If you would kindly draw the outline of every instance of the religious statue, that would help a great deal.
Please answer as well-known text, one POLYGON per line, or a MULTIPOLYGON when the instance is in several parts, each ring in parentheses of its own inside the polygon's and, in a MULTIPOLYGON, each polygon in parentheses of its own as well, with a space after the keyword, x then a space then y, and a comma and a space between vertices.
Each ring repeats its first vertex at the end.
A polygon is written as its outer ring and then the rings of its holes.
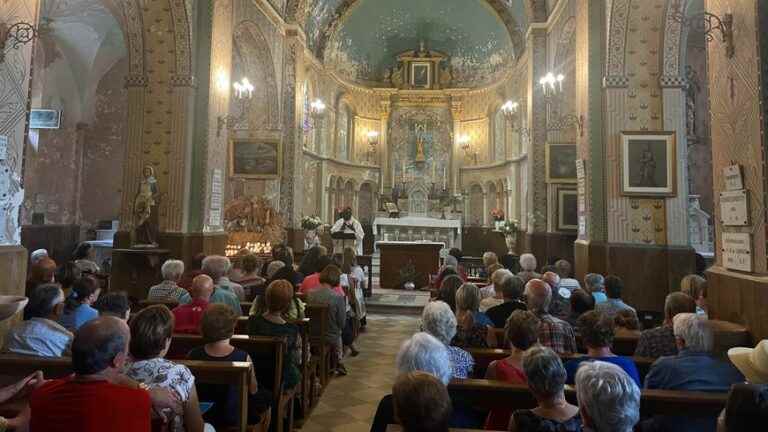
POLYGON ((648 142, 642 152, 640 160, 640 187, 657 187, 655 179, 656 166, 656 162, 648 142))
POLYGON ((416 147, 415 162, 423 162, 426 160, 424 144, 424 135, 426 132, 426 125, 416 123, 415 127, 416 141, 416 147))
POLYGON ((392 85, 392 69, 388 67, 384 69, 383 76, 383 82, 387 85, 392 85))
POLYGON ((154 168, 148 165, 143 168, 143 175, 134 204, 135 230, 135 246, 157 246, 157 207, 159 199, 159 193, 156 179, 154 175, 154 168))
POLYGON ((453 78, 451 70, 449 66, 440 69, 439 76, 440 85, 444 88, 448 88, 451 85, 453 78))
POLYGON ((391 75, 391 82, 394 87, 398 88, 402 88, 404 83, 403 79, 404 69, 402 64, 398 62, 391 75))

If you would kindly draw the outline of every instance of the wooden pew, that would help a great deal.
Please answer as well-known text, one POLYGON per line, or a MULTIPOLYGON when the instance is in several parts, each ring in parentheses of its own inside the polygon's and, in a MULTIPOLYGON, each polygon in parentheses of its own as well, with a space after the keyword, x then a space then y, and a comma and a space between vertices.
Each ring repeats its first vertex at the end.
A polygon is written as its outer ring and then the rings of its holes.
MULTIPOLYGON (((616 335, 611 349, 616 355, 633 356, 636 349, 639 337, 634 335, 616 335)), ((489 330, 489 346, 495 341, 494 348, 505 349, 509 347, 505 337, 503 328, 493 328, 489 330)), ((580 349, 580 351, 586 351, 580 348, 584 346, 583 345, 579 336, 577 335, 576 339, 577 345, 580 349)))
MULTIPOLYGON (((231 339, 232 345, 248 353, 253 361, 256 375, 261 385, 267 385, 273 393, 273 419, 276 423, 276 431, 280 432, 293 430, 293 401, 296 393, 295 389, 283 390, 283 371, 287 347, 287 342, 286 338, 239 335, 234 335, 231 339)), ((167 355, 169 359, 184 359, 189 351, 206 343, 200 335, 174 334, 172 339, 171 346, 167 355)))
MULTIPOLYGON (((239 423, 238 430, 242 432, 246 432, 248 417, 248 398, 251 364, 243 362, 216 362, 181 360, 174 361, 187 366, 195 377, 196 382, 211 384, 235 386, 240 397, 239 423)), ((66 377, 72 373, 71 359, 66 357, 56 358, 44 358, 4 354, 0 358, 0 369, 5 376, 24 377, 38 370, 42 370, 46 379, 66 377)))
POLYGON ((319 374, 322 387, 325 388, 328 383, 330 377, 331 361, 331 348, 327 343, 325 338, 328 328, 328 305, 323 305, 307 304, 306 311, 306 316, 310 319, 309 330, 309 337, 313 355, 317 357, 318 361, 319 374))
MULTIPOLYGON (((149 306, 161 304, 167 306, 170 310, 178 306, 178 302, 161 302, 157 301, 141 300, 135 304, 134 310, 132 308, 132 313, 138 312, 149 306)), ((241 302, 242 315, 248 317, 249 313, 253 302, 241 302)))
MULTIPOLYGON (((497 409, 528 409, 536 407, 536 402, 526 385, 475 379, 455 380, 449 384, 448 388, 453 400, 484 410, 497 409)), ((725 406, 727 398, 727 393, 714 393, 660 390, 641 390, 641 416, 646 417, 657 415, 682 415, 694 417, 716 417, 725 406)), ((566 386, 566 397, 571 403, 576 404, 576 393, 574 387, 566 386)))

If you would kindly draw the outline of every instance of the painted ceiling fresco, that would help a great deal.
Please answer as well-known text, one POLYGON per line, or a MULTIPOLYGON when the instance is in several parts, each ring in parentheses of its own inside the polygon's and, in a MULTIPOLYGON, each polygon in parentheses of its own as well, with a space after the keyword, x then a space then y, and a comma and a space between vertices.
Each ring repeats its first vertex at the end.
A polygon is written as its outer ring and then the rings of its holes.
MULTIPOLYGON (((485 0, 357 0, 331 36, 324 53, 325 61, 343 78, 367 85, 387 85, 385 78, 394 67, 397 54, 407 50, 417 49, 422 40, 428 49, 448 54, 454 87, 475 87, 496 81, 514 61, 515 54, 508 28, 485 0)), ((316 0, 312 6, 306 27, 308 42, 313 51, 318 48, 318 41, 334 21, 339 10, 348 0, 316 0)), ((525 31, 527 23, 523 0, 502 0, 515 18, 521 32, 525 31)))

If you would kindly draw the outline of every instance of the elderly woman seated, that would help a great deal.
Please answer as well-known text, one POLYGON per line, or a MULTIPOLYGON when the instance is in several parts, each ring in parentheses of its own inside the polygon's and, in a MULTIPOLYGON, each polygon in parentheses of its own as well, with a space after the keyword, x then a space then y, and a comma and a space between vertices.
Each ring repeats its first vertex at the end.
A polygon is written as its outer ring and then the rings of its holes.
POLYGON ((494 271, 491 275, 490 280, 491 284, 481 289, 481 295, 482 299, 480 305, 480 311, 485 312, 490 309, 503 303, 504 303, 503 284, 506 279, 513 277, 513 274, 508 270, 502 268, 494 271), (493 292, 489 295, 484 295, 483 291, 489 289, 493 292))
POLYGON ((183 304, 189 303, 191 300, 189 293, 186 289, 180 287, 178 283, 184 273, 184 263, 179 260, 168 260, 161 266, 161 272, 164 280, 159 284, 151 287, 148 294, 148 301, 165 302, 171 302, 183 304))
POLYGON ((487 336, 488 328, 493 326, 493 322, 489 319, 487 315, 479 311, 480 297, 480 292, 476 285, 470 283, 466 283, 457 291, 456 298, 456 306, 457 334, 453 342, 454 345, 462 347, 487 347, 487 336))
POLYGON ((536 272, 537 265, 537 261, 534 255, 529 253, 525 253, 520 256, 519 264, 522 270, 516 275, 524 281, 522 282, 526 283, 532 279, 540 279, 542 275, 536 272))
POLYGON ((259 261, 255 254, 248 253, 241 258, 240 263, 240 272, 234 281, 241 285, 245 291, 248 298, 252 298, 258 294, 263 294, 265 279, 259 275, 259 261), (258 287, 262 287, 261 292, 253 292, 258 287))
POLYGON ((131 334, 129 348, 133 363, 129 364, 125 372, 127 376, 148 386, 168 388, 177 394, 183 405, 183 415, 172 418, 171 427, 172 432, 200 432, 204 430, 204 426, 195 384, 195 378, 191 372, 186 366, 175 363, 164 358, 170 347, 174 322, 174 316, 165 305, 155 305, 142 310, 131 320, 130 325, 131 334))
POLYGON ((579 408, 584 428, 596 432, 631 432, 639 419, 640 403, 640 390, 633 379, 616 365, 600 361, 582 364, 576 376, 576 386, 579 408))
POLYGON ((533 409, 514 410, 509 426, 509 431, 522 432, 547 432, 551 431, 566 432, 578 432, 582 430, 581 420, 578 407, 572 405, 566 401, 564 391, 566 372, 558 355, 547 347, 533 347, 526 352, 523 357, 523 369, 527 378, 529 388, 537 402, 537 407, 533 409))
POLYGON ((451 400, 445 384, 429 373, 419 371, 415 371, 399 376, 393 387, 393 397, 395 418, 402 427, 404 432, 448 432, 452 408, 451 400))
POLYGON ((456 294, 458 290, 464 283, 464 282, 458 275, 452 274, 443 279, 436 296, 435 300, 443 301, 448 304, 452 311, 456 311, 456 294))
POLYGON ((447 347, 453 370, 452 376, 455 378, 467 378, 471 377, 475 362, 471 355, 464 350, 458 347, 449 345, 457 332, 457 322, 454 314, 446 303, 442 301, 434 301, 427 304, 422 315, 422 329, 439 340, 447 347))
MULTIPOLYGON (((527 382, 523 367, 523 356, 526 350, 538 344, 538 328, 541 322, 532 312, 519 310, 513 312, 507 321, 505 329, 505 337, 511 347, 511 354, 506 358, 491 362, 486 372, 485 379, 496 380, 516 384, 523 384, 527 382)), ((489 413, 485 426, 485 430, 499 430, 506 429, 512 412, 509 408, 502 410, 493 410, 489 413)))
POLYGON ((574 384, 576 372, 583 362, 598 360, 614 364, 623 369, 635 382, 639 387, 641 383, 639 373, 634 361, 629 357, 615 355, 611 350, 614 337, 614 319, 609 315, 596 311, 589 311, 581 316, 578 320, 578 325, 583 343, 587 350, 587 356, 569 360, 565 365, 568 375, 567 384, 574 384))

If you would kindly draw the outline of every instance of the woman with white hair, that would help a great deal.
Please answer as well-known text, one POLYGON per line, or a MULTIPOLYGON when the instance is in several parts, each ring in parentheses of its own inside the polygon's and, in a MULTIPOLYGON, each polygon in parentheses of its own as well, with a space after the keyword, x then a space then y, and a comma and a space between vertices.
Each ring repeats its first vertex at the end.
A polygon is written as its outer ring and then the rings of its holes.
POLYGON ((177 302, 181 304, 188 304, 191 300, 190 294, 185 289, 178 286, 179 281, 184 272, 185 267, 183 262, 179 260, 168 260, 161 266, 161 273, 164 279, 161 283, 150 288, 147 299, 150 301, 161 302, 177 302))
POLYGON ((537 265, 537 261, 534 255, 529 253, 525 253, 520 256, 519 263, 522 270, 516 275, 524 281, 522 282, 526 283, 532 279, 540 279, 542 275, 536 272, 537 265))
POLYGON ((469 283, 465 283, 459 289, 456 294, 456 309, 457 333, 453 344, 462 347, 474 347, 483 348, 487 347, 487 336, 488 328, 493 326, 493 324, 486 314, 479 311, 480 301, 480 293, 479 289, 475 284, 469 283))
POLYGON ((422 319, 422 330, 426 332, 440 341, 447 347, 452 366, 452 377, 461 379, 470 377, 474 368, 475 363, 473 357, 466 351, 450 344, 456 334, 457 328, 457 323, 455 315, 448 304, 442 301, 434 301, 427 304, 423 310, 422 319))
POLYGON ((530 390, 537 402, 537 407, 531 410, 525 409, 515 411, 512 415, 509 425, 509 430, 517 432, 546 432, 550 431, 567 432, 578 432, 582 430, 579 408, 567 402, 564 392, 566 377, 566 371, 559 356, 549 348, 535 345, 523 354, 523 368, 530 390))
POLYGON ((580 412, 584 428, 597 432, 631 432, 639 419, 640 401, 640 389, 629 375, 616 365, 600 361, 595 361, 582 364, 576 375, 576 388, 580 412))

